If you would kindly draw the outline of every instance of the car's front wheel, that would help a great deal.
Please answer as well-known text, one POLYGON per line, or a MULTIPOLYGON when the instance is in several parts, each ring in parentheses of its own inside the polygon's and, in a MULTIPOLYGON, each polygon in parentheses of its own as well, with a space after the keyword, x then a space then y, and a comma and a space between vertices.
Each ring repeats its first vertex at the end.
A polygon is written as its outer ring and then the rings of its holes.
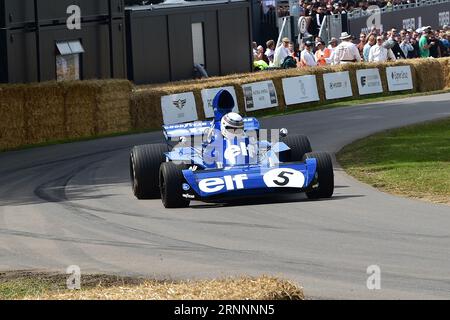
POLYGON ((154 199, 159 198, 160 193, 159 186, 159 171, 161 163, 165 161, 166 159, 165 153, 169 151, 169 147, 164 144, 152 144, 148 145, 143 145, 134 147, 131 152, 130 157, 130 171, 133 193, 139 199, 154 199))
POLYGON ((317 161, 316 175, 315 180, 306 194, 309 199, 316 199, 331 198, 334 192, 334 177, 333 166, 331 157, 328 153, 318 152, 306 153, 303 160, 315 158, 317 161))
POLYGON ((166 162, 161 164, 159 181, 160 183, 160 192, 162 201, 165 208, 181 208, 188 207, 191 202, 183 197, 183 189, 184 177, 182 171, 180 167, 171 162, 166 162))

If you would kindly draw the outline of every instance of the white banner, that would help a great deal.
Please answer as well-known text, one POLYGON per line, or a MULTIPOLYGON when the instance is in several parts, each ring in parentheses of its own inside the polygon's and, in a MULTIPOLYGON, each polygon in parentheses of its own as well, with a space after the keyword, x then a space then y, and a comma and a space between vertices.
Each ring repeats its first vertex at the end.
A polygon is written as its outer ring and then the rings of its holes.
POLYGON ((320 100, 317 87, 316 79, 316 75, 305 75, 307 76, 302 76, 287 78, 282 79, 283 89, 286 105, 291 105, 309 102, 316 101, 320 100))
POLYGON ((270 108, 277 107, 278 105, 278 100, 276 90, 272 80, 260 82, 247 84, 242 86, 244 94, 245 103, 246 111, 253 111, 270 108))
POLYGON ((236 93, 234 87, 230 86, 231 87, 226 87, 207 89, 202 89, 201 93, 205 115, 206 118, 212 118, 214 117, 214 113, 213 106, 212 104, 215 97, 220 90, 227 90, 233 96, 234 102, 235 108, 234 106, 233 112, 239 113, 239 109, 238 107, 236 93))
POLYGON ((365 69, 357 70, 356 72, 359 94, 362 95, 378 93, 382 93, 383 89, 380 74, 377 68, 371 69, 365 69))
POLYGON ((199 119, 198 118, 195 100, 193 92, 189 92, 185 93, 182 93, 171 95, 161 97, 161 105, 164 122, 165 125, 175 124, 187 122, 191 122, 199 119))
POLYGON ((350 97, 353 95, 350 80, 349 73, 350 72, 347 71, 343 72, 327 73, 323 75, 324 80, 325 92, 327 100, 333 99, 337 99, 346 97, 350 97))
POLYGON ((398 66, 394 67, 387 67, 386 70, 387 79, 389 91, 396 91, 409 90, 413 89, 412 75, 410 66, 398 66))

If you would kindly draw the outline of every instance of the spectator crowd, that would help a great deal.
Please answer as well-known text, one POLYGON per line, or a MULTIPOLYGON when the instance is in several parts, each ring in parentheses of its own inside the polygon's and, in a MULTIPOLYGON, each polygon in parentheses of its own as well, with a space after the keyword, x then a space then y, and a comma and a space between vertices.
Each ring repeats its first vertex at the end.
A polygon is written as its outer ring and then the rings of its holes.
POLYGON ((269 40, 264 46, 253 43, 254 70, 264 70, 270 68, 311 67, 329 65, 335 65, 358 62, 378 62, 393 61, 401 59, 450 57, 450 28, 446 26, 439 30, 433 30, 428 26, 416 30, 394 29, 384 32, 380 32, 374 28, 367 34, 361 33, 358 40, 344 31, 339 38, 332 38, 327 44, 318 36, 312 36, 299 45, 284 37, 277 47, 274 40, 269 40))

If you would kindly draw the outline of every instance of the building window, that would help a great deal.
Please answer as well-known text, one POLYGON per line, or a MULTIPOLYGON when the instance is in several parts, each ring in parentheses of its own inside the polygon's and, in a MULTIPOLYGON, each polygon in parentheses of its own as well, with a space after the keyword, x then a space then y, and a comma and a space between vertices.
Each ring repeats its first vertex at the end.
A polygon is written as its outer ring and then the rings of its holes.
POLYGON ((85 52, 80 40, 73 41, 61 42, 56 43, 57 50, 56 61, 56 75, 57 81, 81 80, 80 71, 80 64, 81 54, 85 52))
POLYGON ((203 66, 205 66, 205 59, 204 44, 203 23, 193 23, 192 26, 192 36, 193 52, 194 64, 199 64, 203 66))

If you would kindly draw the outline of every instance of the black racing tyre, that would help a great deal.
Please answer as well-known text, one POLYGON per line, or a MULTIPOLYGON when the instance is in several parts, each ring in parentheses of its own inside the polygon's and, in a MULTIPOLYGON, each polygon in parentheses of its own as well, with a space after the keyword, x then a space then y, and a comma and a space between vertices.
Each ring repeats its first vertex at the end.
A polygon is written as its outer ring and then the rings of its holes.
POLYGON ((333 166, 331 157, 328 153, 318 152, 314 152, 305 154, 304 160, 314 158, 317 160, 316 178, 311 187, 306 193, 307 197, 310 199, 316 199, 331 198, 334 192, 334 177, 333 166))
POLYGON ((184 208, 189 206, 190 200, 183 198, 183 190, 182 186, 185 180, 182 171, 180 167, 171 162, 166 162, 161 164, 159 182, 160 180, 160 187, 161 199, 165 208, 184 208))
POLYGON ((302 135, 290 135, 281 138, 281 142, 283 142, 292 150, 289 150, 280 154, 280 162, 291 162, 302 161, 305 154, 312 152, 311 144, 309 140, 306 136, 302 135))
POLYGON ((159 184, 159 171, 161 163, 166 161, 165 153, 169 151, 169 147, 164 144, 151 144, 147 145, 143 145, 134 147, 131 152, 130 157, 130 173, 134 195, 139 199, 158 199, 160 195, 159 184))

